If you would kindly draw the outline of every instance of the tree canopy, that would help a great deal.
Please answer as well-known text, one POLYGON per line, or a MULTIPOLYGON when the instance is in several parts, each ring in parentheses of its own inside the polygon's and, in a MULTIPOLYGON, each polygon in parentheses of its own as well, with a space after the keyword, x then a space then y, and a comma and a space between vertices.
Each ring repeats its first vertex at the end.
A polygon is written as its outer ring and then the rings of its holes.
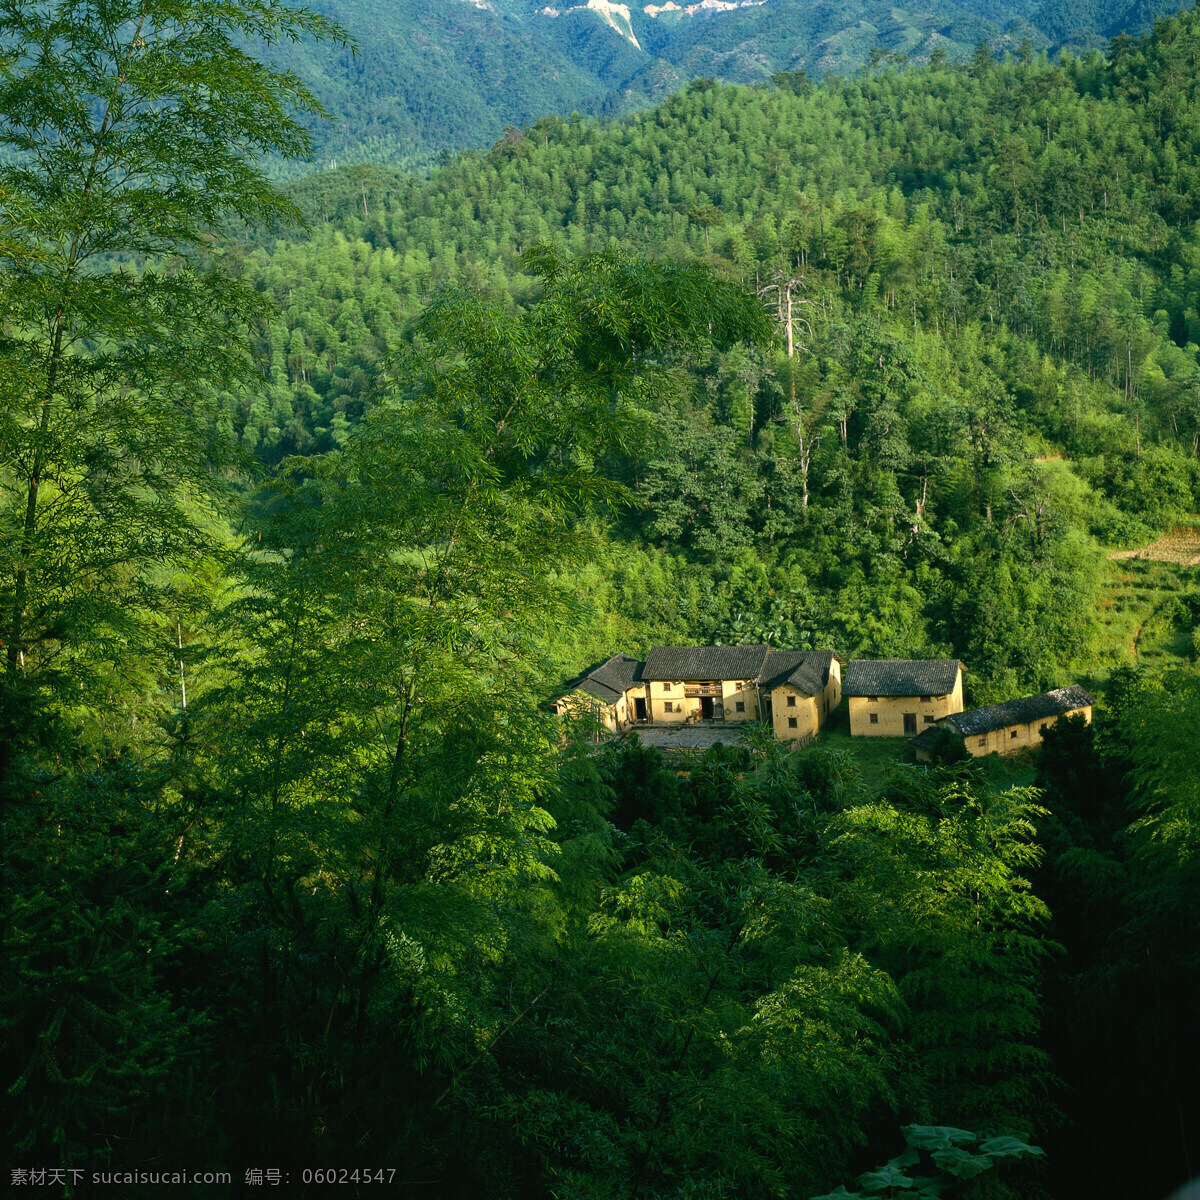
POLYGON ((303 154, 311 141, 293 117, 294 109, 321 110, 315 98, 291 76, 266 69, 244 51, 242 38, 342 37, 335 24, 312 13, 249 0, 232 4, 21 2, 0 4, 0 144, 9 150, 0 168, 0 310, 4 311, 0 366, 6 397, 0 465, 0 638, 6 656, 1 709, 6 776, 11 748, 30 731, 30 708, 78 703, 80 688, 112 686, 105 669, 148 650, 171 602, 147 571, 151 564, 188 563, 212 544, 202 515, 233 455, 227 428, 209 402, 218 388, 253 388, 256 370, 248 345, 249 332, 270 310, 256 290, 207 257, 231 219, 271 225, 296 218, 296 208, 269 184, 258 165, 263 153, 303 154))

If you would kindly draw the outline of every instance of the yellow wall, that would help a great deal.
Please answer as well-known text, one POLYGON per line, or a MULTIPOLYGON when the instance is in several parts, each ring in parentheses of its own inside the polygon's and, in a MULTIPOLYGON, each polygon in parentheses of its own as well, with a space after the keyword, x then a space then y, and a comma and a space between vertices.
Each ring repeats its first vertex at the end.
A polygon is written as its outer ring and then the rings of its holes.
POLYGON ((786 684, 774 689, 771 694, 772 725, 776 737, 782 740, 809 739, 817 733, 821 725, 819 698, 803 695, 795 687, 786 684), (788 718, 796 718, 797 724, 795 728, 790 727, 788 718), (794 706, 788 707, 788 698, 794 699, 794 706))
POLYGON ((786 684, 774 689, 771 694, 772 725, 776 737, 783 740, 801 739, 806 741, 817 734, 841 700, 840 664, 833 660, 827 683, 819 696, 811 697, 801 694, 798 689, 786 684), (795 707, 788 707, 786 698, 790 695, 795 698, 795 707), (797 725, 794 729, 787 723, 790 717, 797 718, 797 725))
MULTIPOLYGON (((701 697, 685 697, 685 688, 701 681, 674 681, 669 683, 654 681, 649 683, 649 720, 655 723, 683 723, 690 719, 695 722, 701 719, 701 697), (664 708, 667 702, 672 703, 674 711, 667 713, 664 708)), ((757 720, 756 690, 754 684, 741 681, 710 681, 721 685, 721 694, 711 697, 714 703, 714 719, 729 722, 757 720), (745 704, 745 712, 738 713, 735 706, 739 700, 745 704)))
POLYGON ((834 658, 831 663, 828 682, 823 692, 825 711, 821 723, 839 705, 842 695, 842 687, 840 669, 840 663, 834 658))
POLYGON ((721 681, 724 715, 722 719, 729 722, 750 721, 758 719, 757 702, 757 690, 754 684, 741 681, 721 681), (736 711, 736 705, 739 700, 745 705, 745 711, 740 713, 736 711))
POLYGON ((1087 723, 1091 723, 1092 715, 1091 705, 1083 708, 1072 710, 1059 716, 1046 717, 1027 724, 1018 724, 992 731, 987 734, 965 737, 964 743, 969 753, 975 756, 983 756, 991 753, 1004 754, 1016 753, 1023 749, 1042 744, 1042 726, 1050 727, 1063 717, 1084 716, 1087 723))
POLYGON ((687 705, 695 704, 698 712, 698 701, 685 700, 683 681, 665 682, 654 681, 648 684, 648 720, 653 723, 684 723, 688 715, 687 705), (671 703, 674 711, 668 712, 664 709, 667 702, 671 703))
POLYGON ((880 697, 873 702, 866 697, 850 697, 848 702, 851 736, 882 736, 895 737, 914 736, 946 716, 961 712, 963 708, 961 678, 961 670, 956 680, 954 690, 948 695, 939 697, 935 696, 926 702, 919 697, 880 697), (916 713, 917 724, 915 733, 905 734, 903 719, 905 713, 916 713), (877 714, 877 724, 870 723, 870 714, 877 714))

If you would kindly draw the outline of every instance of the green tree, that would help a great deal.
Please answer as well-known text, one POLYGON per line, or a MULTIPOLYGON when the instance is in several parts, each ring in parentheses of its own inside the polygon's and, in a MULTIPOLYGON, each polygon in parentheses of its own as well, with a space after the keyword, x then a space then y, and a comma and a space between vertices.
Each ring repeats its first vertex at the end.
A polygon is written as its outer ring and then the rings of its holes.
POLYGON ((1024 877, 1039 862, 1034 820, 1047 814, 1030 788, 993 793, 971 763, 929 774, 920 768, 896 772, 884 796, 846 811, 837 849, 849 875, 842 902, 864 925, 864 939, 875 960, 889 971, 912 1010, 909 1041, 920 1060, 930 1113, 941 1120, 956 1112, 982 1127, 1016 1126, 1047 1116, 1048 1060, 1036 1044, 1040 1016, 1039 969, 1050 947, 1040 933, 1050 914, 1024 877))
POLYGON ((266 68, 243 49, 246 39, 344 38, 329 19, 262 0, 202 1, 184 6, 165 0, 116 0, 100 5, 74 0, 6 0, 0 7, 0 142, 6 154, 0 172, 0 373, 6 394, 0 444, 0 633, 5 661, 0 696, 0 778, 7 772, 11 749, 33 728, 30 712, 86 688, 97 664, 146 649, 147 615, 171 603, 146 572, 151 564, 192 560, 207 544, 200 512, 231 456, 212 403, 218 389, 253 389, 256 376, 246 331, 269 311, 260 294, 225 270, 214 245, 227 222, 274 223, 295 221, 298 211, 269 185, 260 168, 263 155, 304 156, 311 141, 291 112, 320 112, 318 102, 294 77, 266 68))
POLYGON ((770 324, 753 298, 699 268, 659 265, 615 250, 574 262, 542 247, 525 257, 542 290, 522 314, 453 287, 428 307, 409 344, 391 360, 388 390, 338 453, 291 463, 271 489, 283 502, 242 569, 246 586, 229 612, 240 660, 232 686, 209 697, 205 724, 221 828, 210 835, 253 888, 238 888, 232 934, 252 964, 244 987, 260 1000, 265 1055, 289 1079, 301 1116, 381 1130, 372 1145, 381 1152, 450 1158, 456 1122, 481 1123, 470 1089, 495 1068, 485 1044, 530 1001, 563 922, 553 818, 545 802, 555 791, 555 726, 540 705, 544 637, 579 611, 559 571, 588 552, 587 518, 624 495, 597 466, 638 442, 648 409, 676 390, 669 361, 682 350, 726 345, 740 335, 765 340, 770 324), (297 1065, 316 1008, 328 1014, 320 1081, 301 1080, 297 1065), (378 1108, 397 1083, 444 1131, 434 1135, 424 1117, 399 1130, 378 1108), (280 940, 324 963, 316 999, 296 976, 308 976, 280 940), (391 1019, 398 1005, 412 1010, 398 1030, 391 1019), (285 989, 271 987, 267 974, 296 980, 285 989), (242 747, 233 760, 218 748, 242 747))

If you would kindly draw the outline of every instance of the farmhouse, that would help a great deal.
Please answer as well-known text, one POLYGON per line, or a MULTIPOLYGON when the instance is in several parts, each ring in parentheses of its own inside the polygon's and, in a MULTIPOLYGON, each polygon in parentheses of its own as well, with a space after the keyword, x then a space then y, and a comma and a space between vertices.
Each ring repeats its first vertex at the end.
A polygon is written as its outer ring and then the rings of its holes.
MULTIPOLYGON (((1079 684, 1043 693, 966 711, 947 717, 937 724, 951 727, 963 737, 965 747, 972 755, 981 756, 991 753, 1008 754, 1041 744, 1046 729, 1064 717, 1082 716, 1086 722, 1091 723, 1094 700, 1079 684)), ((922 736, 914 747, 918 761, 930 761, 931 734, 922 736)))
POLYGON ((637 724, 671 725, 764 721, 771 724, 778 738, 806 741, 815 735, 841 699, 841 661, 832 651, 777 651, 765 646, 664 646, 652 648, 644 663, 620 653, 571 680, 553 708, 560 714, 590 712, 599 723, 615 733, 637 724))
POLYGON ((635 718, 632 698, 641 686, 641 661, 620 653, 590 668, 567 683, 562 696, 553 705, 554 711, 562 715, 587 715, 614 733, 629 726, 635 718))
POLYGON ((912 737, 943 718, 963 711, 961 674, 966 670, 958 659, 934 660, 852 660, 846 667, 843 690, 848 699, 851 736, 912 737))

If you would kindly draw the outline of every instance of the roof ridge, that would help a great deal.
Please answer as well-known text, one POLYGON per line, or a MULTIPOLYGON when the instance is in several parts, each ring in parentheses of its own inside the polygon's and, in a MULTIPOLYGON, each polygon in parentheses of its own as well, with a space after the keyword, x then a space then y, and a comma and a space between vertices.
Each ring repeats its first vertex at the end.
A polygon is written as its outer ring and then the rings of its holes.
POLYGON ((954 658, 932 659, 853 659, 847 665, 843 677, 843 694, 849 697, 858 697, 874 695, 897 696, 922 695, 946 695, 954 690, 961 672, 966 669, 961 660, 954 658))
POLYGON ((1058 716, 1074 709, 1094 706, 1095 700, 1080 684, 1071 684, 1064 687, 965 710, 945 719, 965 736, 972 736, 1017 724, 1028 724, 1045 717, 1058 716))

